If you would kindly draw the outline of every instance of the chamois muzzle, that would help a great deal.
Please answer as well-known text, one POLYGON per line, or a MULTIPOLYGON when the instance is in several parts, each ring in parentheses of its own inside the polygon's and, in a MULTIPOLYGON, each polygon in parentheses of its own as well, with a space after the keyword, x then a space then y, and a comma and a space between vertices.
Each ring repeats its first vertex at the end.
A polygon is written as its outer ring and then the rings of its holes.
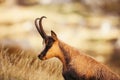
POLYGON ((38 54, 38 58, 41 60, 45 60, 43 59, 44 55, 40 54, 39 56, 38 54))
POLYGON ((35 25, 38 31, 44 40, 45 38, 46 40, 47 36, 44 30, 43 31, 42 20, 42 19, 47 17, 44 16, 40 17, 42 18, 36 18, 35 21, 35 25), (39 24, 37 23, 39 20, 39 24))

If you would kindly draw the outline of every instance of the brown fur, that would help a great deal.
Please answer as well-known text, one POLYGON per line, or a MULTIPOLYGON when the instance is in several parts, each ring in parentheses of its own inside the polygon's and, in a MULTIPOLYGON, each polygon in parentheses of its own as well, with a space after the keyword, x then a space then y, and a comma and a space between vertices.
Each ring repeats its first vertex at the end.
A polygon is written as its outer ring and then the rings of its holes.
POLYGON ((120 80, 119 76, 111 71, 109 68, 102 64, 98 62, 94 59, 91 57, 87 55, 82 52, 80 52, 72 47, 71 47, 68 45, 62 42, 59 42, 59 46, 62 52, 62 53, 58 55, 64 55, 64 58, 60 58, 60 59, 63 63, 63 61, 66 62, 62 64, 64 64, 63 71, 63 75, 65 78, 65 80, 120 80), (70 76, 74 76, 74 75, 76 76, 72 78, 74 79, 70 78, 70 76), (63 59, 65 60, 62 60, 63 59), (71 75, 68 75, 69 74, 71 75))
MULTIPOLYGON (((80 52, 74 48, 64 43, 59 40, 56 40, 52 45, 48 51, 46 53, 46 55, 42 57, 43 59, 41 60, 44 60, 54 57, 60 58, 59 59, 63 64, 63 73, 62 71, 63 76, 65 79, 66 80, 120 80, 119 76, 113 72, 107 67, 101 63, 97 62, 95 59, 87 55, 82 52, 80 52)), ((43 52, 45 52, 46 51, 44 48, 43 52)), ((42 54, 41 52, 40 56, 42 54)))

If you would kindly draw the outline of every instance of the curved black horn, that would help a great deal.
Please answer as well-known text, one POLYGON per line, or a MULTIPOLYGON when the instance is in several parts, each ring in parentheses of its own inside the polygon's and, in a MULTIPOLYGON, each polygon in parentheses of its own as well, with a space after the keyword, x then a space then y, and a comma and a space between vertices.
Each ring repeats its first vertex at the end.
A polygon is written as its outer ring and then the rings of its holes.
POLYGON ((35 21, 35 25, 38 31, 44 40, 45 39, 46 39, 47 36, 44 30, 43 31, 42 20, 42 19, 47 17, 44 16, 40 17, 42 18, 36 18, 35 21), (39 21, 39 26, 37 23, 38 19, 39 21))

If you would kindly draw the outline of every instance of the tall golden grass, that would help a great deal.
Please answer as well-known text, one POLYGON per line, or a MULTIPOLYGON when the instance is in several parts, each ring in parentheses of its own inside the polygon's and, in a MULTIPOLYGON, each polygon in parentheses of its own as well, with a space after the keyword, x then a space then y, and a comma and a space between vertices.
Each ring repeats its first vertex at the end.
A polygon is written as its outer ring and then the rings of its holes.
POLYGON ((37 57, 38 56, 34 53, 35 52, 29 49, 23 50, 22 49, 20 46, 16 45, 13 44, 12 46, 8 45, 10 46, 6 45, 4 47, 4 43, 3 45, 0 45, 0 80, 63 80, 63 78, 61 74, 62 68, 61 62, 58 59, 54 58, 53 58, 49 60, 44 61, 40 61, 37 57))
MULTIPOLYGON (((23 46, 19 45, 19 44, 12 41, 3 41, 1 42, 0 40, 0 80, 64 80, 62 76, 62 65, 60 61, 58 59, 54 58, 47 60, 43 61, 39 60, 37 56, 38 56, 38 53, 37 55, 35 51, 28 47, 27 48, 23 46)), ((113 70, 119 70, 119 67, 118 69, 113 67, 113 70)), ((119 71, 118 72, 119 74, 119 71)))

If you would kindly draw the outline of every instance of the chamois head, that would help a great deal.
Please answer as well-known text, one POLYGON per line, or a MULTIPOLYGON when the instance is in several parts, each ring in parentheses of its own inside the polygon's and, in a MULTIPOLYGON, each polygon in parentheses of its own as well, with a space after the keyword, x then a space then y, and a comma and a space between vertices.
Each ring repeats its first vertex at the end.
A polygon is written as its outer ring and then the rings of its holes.
POLYGON ((43 41, 45 45, 45 47, 43 51, 38 55, 39 59, 44 60, 52 57, 56 57, 57 55, 55 51, 59 51, 57 49, 58 44, 57 46, 58 40, 57 36, 55 32, 51 30, 51 36, 48 36, 43 29, 42 23, 42 19, 47 17, 43 16, 40 18, 36 18, 35 23, 35 25, 38 31, 43 39, 43 41), (38 22, 40 23, 37 23, 38 22))

